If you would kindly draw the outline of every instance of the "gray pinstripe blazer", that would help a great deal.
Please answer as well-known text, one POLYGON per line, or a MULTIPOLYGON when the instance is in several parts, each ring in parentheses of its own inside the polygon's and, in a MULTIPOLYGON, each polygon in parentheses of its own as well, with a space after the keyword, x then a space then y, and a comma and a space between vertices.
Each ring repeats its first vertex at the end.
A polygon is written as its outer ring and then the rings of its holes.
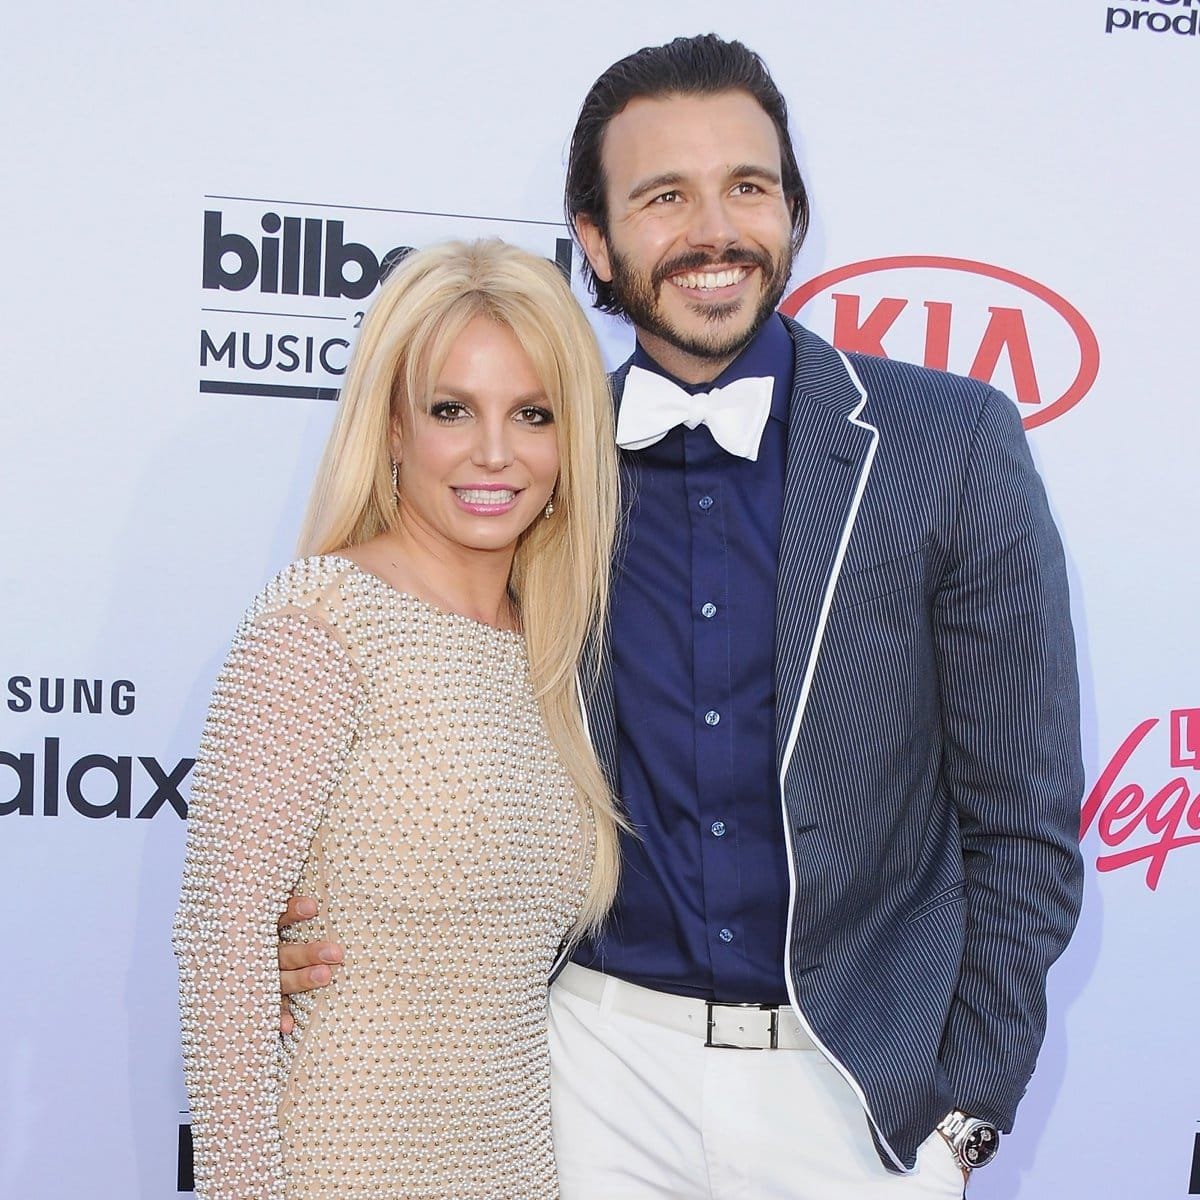
MULTIPOLYGON (((1077 918, 1083 877, 1077 839, 1082 786, 1076 669, 1062 549, 1014 405, 982 383, 885 359, 843 354, 789 320, 796 351, 779 566, 776 662, 777 760, 791 873, 786 971, 791 1001, 810 1033, 861 1096, 883 1162, 893 1170, 912 1168, 919 1143, 955 1107, 1009 1129, 1045 1032, 1045 972, 1066 945, 1077 918)), ((602 764, 620 794, 610 665, 584 685, 589 727, 602 764)))

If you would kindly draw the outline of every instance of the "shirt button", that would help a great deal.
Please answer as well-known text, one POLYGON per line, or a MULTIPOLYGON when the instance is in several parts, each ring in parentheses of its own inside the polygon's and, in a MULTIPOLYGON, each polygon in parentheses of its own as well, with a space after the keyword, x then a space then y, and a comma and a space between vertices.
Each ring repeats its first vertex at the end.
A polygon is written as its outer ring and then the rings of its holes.
POLYGON ((707 619, 711 619, 716 615, 717 609, 715 605, 710 602, 706 602, 702 607, 701 610, 702 615, 707 619))
POLYGON ((727 827, 723 821, 718 820, 711 823, 710 830, 712 835, 718 838, 723 837, 727 831, 727 827))
POLYGON ((706 495, 699 498, 698 505, 701 510, 707 511, 713 506, 714 502, 713 497, 706 495))
POLYGON ((710 710, 704 714, 704 721, 710 726, 716 726, 720 721, 720 714, 715 710, 710 710))
POLYGON ((734 938, 734 932, 728 928, 721 928, 718 935, 721 941, 725 943, 730 943, 734 938))

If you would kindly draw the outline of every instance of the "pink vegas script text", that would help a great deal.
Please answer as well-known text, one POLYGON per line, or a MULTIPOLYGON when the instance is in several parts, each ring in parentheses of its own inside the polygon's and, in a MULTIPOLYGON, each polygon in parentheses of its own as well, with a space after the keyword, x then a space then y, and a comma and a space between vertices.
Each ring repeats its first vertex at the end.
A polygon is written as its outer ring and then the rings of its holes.
MULTIPOLYGON (((1184 776, 1175 777, 1151 794, 1140 783, 1130 782, 1115 786, 1132 756, 1159 722, 1159 718, 1150 718, 1137 725, 1122 743, 1088 795, 1081 810, 1080 840, 1094 823, 1101 842, 1112 851, 1098 855, 1095 864, 1099 871, 1111 871, 1146 861, 1146 886, 1156 890, 1168 855, 1181 847, 1200 844, 1200 787, 1192 793, 1184 776), (1138 844, 1126 846, 1137 835, 1138 844)), ((1200 769, 1200 709, 1187 709, 1171 712, 1172 767, 1200 769)))

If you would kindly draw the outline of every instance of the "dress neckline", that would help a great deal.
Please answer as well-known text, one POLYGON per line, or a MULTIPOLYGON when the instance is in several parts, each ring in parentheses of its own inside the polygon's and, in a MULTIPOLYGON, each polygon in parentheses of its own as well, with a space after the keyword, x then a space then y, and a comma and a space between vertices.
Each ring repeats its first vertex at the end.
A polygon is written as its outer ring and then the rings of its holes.
POLYGON ((508 630, 437 605, 423 598, 396 587, 374 571, 341 554, 331 553, 322 557, 347 565, 355 573, 373 582, 396 598, 404 600, 434 616, 458 623, 463 623, 475 629, 524 645, 524 635, 518 631, 508 630))

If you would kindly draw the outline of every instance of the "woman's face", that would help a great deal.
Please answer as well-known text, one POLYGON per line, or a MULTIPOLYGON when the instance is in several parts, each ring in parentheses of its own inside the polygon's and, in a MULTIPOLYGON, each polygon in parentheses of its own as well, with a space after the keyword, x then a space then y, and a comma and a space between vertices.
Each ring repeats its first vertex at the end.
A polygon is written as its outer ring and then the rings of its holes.
POLYGON ((541 516, 557 480, 559 461, 555 417, 530 359, 509 327, 483 317, 475 317, 454 341, 430 396, 419 398, 411 414, 407 404, 393 427, 392 450, 399 467, 399 503, 402 520, 443 543, 475 550, 511 550, 522 532, 541 516))

